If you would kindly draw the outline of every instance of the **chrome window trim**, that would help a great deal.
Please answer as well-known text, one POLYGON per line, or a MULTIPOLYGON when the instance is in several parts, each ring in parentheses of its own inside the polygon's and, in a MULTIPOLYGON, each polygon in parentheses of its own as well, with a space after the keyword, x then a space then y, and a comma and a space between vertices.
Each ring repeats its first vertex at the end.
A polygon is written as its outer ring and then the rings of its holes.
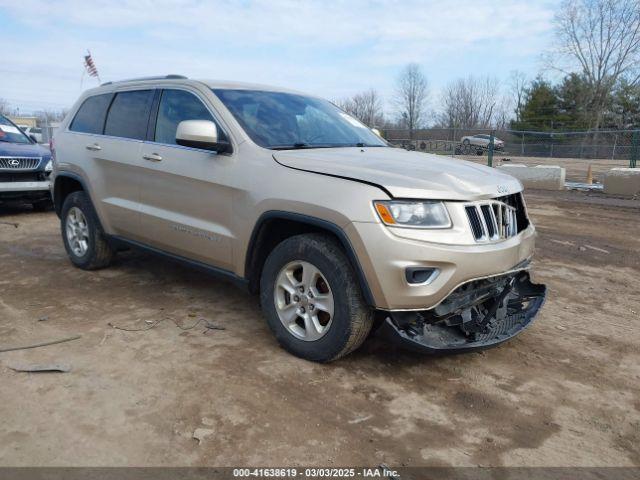
MULTIPOLYGON (((232 149, 232 154, 237 150, 237 143, 234 137, 229 132, 230 130, 226 124, 221 118, 217 111, 212 111, 212 109, 195 88, 183 85, 173 85, 169 86, 155 85, 142 86, 137 85, 135 86, 123 86, 119 88, 107 91, 100 91, 83 99, 66 126, 63 132, 68 134, 81 135, 110 139, 116 139, 143 143, 151 145, 157 145, 169 147, 175 147, 188 150, 218 155, 219 153, 214 151, 192 147, 183 146, 175 144, 169 144, 143 139, 144 140, 108 135, 101 133, 93 133, 81 132, 70 130, 70 126, 82 105, 88 99, 92 97, 109 93, 115 95, 121 92, 151 90, 182 90, 192 94, 201 102, 214 119, 218 126, 224 133, 231 143, 232 149)), ((107 116, 110 108, 107 111, 107 116)))

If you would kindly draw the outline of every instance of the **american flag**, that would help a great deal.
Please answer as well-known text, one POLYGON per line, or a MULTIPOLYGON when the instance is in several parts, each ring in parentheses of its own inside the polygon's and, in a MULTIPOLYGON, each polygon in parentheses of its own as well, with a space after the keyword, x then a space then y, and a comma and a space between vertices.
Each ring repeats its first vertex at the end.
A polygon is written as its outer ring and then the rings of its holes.
POLYGON ((98 78, 99 81, 100 79, 97 68, 91 55, 90 51, 87 51, 87 55, 84 56, 84 64, 86 71, 90 76, 98 78))

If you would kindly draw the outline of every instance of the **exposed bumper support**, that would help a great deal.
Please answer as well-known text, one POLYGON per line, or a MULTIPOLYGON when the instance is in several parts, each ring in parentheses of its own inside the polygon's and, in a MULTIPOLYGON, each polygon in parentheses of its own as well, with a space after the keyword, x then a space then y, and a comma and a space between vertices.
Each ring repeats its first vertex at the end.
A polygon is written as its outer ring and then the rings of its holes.
POLYGON ((527 271, 520 271, 499 277, 471 282, 458 288, 434 309, 417 312, 390 312, 382 327, 382 332, 401 344, 411 349, 429 353, 459 353, 488 348, 497 345, 514 337, 530 325, 546 299, 546 286, 532 283, 527 271))

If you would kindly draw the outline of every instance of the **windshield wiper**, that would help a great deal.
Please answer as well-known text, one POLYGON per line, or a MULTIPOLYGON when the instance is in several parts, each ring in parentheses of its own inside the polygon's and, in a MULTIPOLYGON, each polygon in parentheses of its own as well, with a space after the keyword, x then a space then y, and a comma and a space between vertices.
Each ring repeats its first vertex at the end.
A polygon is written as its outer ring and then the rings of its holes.
POLYGON ((268 147, 273 150, 282 150, 305 149, 317 149, 338 148, 342 148, 357 147, 361 148, 365 147, 369 147, 386 146, 384 145, 372 145, 361 142, 356 143, 344 144, 311 144, 303 142, 292 143, 294 144, 282 145, 276 145, 268 147))
POLYGON ((326 148, 332 148, 332 145, 313 145, 306 143, 302 142, 299 142, 288 145, 277 145, 269 147, 270 149, 277 150, 305 149, 326 148))

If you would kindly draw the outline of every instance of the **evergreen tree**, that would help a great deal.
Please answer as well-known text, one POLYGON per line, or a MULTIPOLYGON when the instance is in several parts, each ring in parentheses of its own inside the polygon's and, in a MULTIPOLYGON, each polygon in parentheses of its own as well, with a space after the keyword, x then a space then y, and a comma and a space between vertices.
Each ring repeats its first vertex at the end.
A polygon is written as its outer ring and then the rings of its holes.
POLYGON ((524 104, 521 110, 520 121, 516 121, 512 122, 512 128, 518 130, 525 130, 548 131, 554 129, 560 117, 559 100, 556 91, 551 84, 539 76, 537 79, 532 82, 526 93, 524 104))

